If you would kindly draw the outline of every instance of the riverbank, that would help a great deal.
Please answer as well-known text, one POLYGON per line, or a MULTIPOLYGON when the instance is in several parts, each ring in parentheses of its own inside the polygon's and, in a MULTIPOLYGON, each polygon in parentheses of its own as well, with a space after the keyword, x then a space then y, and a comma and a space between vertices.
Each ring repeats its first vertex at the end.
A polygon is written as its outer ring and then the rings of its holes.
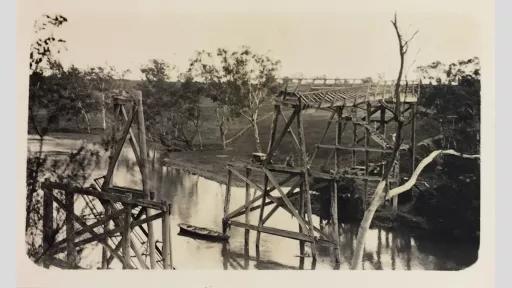
MULTIPOLYGON (((457 166, 449 171, 457 171, 452 173, 445 172, 438 175, 436 179, 444 175, 454 175, 446 180, 448 184, 452 184, 437 192, 431 188, 425 190, 420 193, 421 199, 417 199, 414 210, 408 201, 399 201, 398 213, 393 213, 388 206, 382 206, 376 214, 373 225, 377 227, 391 228, 396 227, 409 227, 415 230, 427 231, 441 227, 449 227, 437 234, 446 234, 460 226, 467 227, 457 233, 463 235, 469 234, 464 231, 474 230, 470 224, 478 220, 477 214, 468 221, 464 211, 478 204, 478 199, 467 198, 467 191, 472 191, 472 184, 462 181, 464 185, 460 184, 461 180, 457 178, 461 172, 461 168, 457 166), (459 215, 457 223, 467 223, 463 226, 452 222, 453 214, 459 215), (462 206, 460 198, 468 200, 462 206)), ((230 148, 222 150, 209 147, 210 149, 190 151, 174 152, 165 151, 165 147, 149 143, 149 147, 161 152, 159 162, 168 167, 172 167, 225 185, 227 181, 227 163, 232 162, 244 162, 249 163, 252 149, 248 147, 241 149, 230 148)), ((56 147, 66 147, 65 152, 74 151, 84 143, 96 145, 101 145, 103 137, 100 135, 72 133, 51 133, 45 139, 45 143, 52 144, 47 147, 45 152, 55 152, 56 147)), ((245 183, 236 177, 232 177, 232 187, 245 187, 245 183)), ((251 178, 257 183, 262 184, 263 175, 259 173, 253 173, 251 178)), ((29 141, 33 142, 38 141, 38 135, 29 135, 29 141)), ((478 195, 478 185, 474 184, 476 190, 473 194, 478 195)), ((315 214, 320 215, 321 211, 317 210, 315 214)), ((433 179, 430 183, 439 183, 433 179)), ((458 238, 463 238, 459 234, 458 238)))
MULTIPOLYGON (((227 184, 227 166, 229 162, 238 161, 242 161, 247 162, 249 158, 239 154, 233 149, 228 149, 224 150, 214 150, 192 151, 165 153, 162 162, 164 166, 180 169, 186 172, 197 175, 222 184, 227 184)), ((236 177, 232 177, 232 185, 236 187, 245 187, 245 183, 236 177)))
MULTIPOLYGON (((202 161, 198 161, 197 153, 191 152, 178 152, 176 153, 172 153, 172 155, 162 160, 162 165, 173 168, 181 170, 191 174, 198 175, 202 177, 222 184, 226 184, 227 175, 227 171, 226 166, 229 161, 221 161, 221 163, 215 162, 205 163, 201 163, 202 161), (222 174, 222 171, 226 171, 225 175, 222 174)), ((203 157, 203 154, 200 158, 210 158, 215 157, 215 155, 208 157, 203 157)), ((207 161, 206 159, 203 160, 207 161)))

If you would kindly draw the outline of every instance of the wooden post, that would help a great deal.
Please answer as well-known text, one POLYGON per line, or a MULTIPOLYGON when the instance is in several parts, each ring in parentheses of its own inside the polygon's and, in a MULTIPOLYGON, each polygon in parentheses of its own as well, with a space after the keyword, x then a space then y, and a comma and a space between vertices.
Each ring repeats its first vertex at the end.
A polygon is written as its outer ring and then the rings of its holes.
POLYGON ((114 151, 116 150, 117 144, 117 136, 119 129, 120 131, 119 122, 119 118, 120 104, 115 103, 114 101, 113 109, 113 113, 112 134, 112 138, 113 142, 110 144, 109 151, 109 168, 107 168, 107 173, 103 183, 102 188, 105 187, 110 187, 112 186, 114 169, 108 169, 113 165, 115 169, 115 164, 113 164, 118 159, 114 159, 114 151), (112 172, 108 171, 112 170, 112 172))
MULTIPOLYGON (((357 120, 355 117, 356 117, 357 112, 356 107, 352 107, 353 113, 352 117, 353 135, 353 146, 355 147, 357 144, 357 125, 355 124, 357 120)), ((357 162, 356 155, 356 151, 354 150, 352 150, 352 166, 356 166, 357 162)))
POLYGON ((280 113, 281 113, 281 109, 280 105, 275 105, 274 108, 274 117, 271 126, 270 131, 271 131, 268 145, 267 150, 267 154, 269 153, 274 141, 275 141, 275 138, 277 130, 277 125, 280 113))
MULTIPOLYGON (((386 139, 387 134, 386 123, 386 109, 383 104, 382 106, 381 104, 380 114, 380 118, 379 122, 380 126, 380 130, 384 139, 386 139)), ((386 166, 385 158, 385 154, 383 151, 380 158, 381 160, 381 174, 384 175, 384 171, 386 166)), ((386 185, 385 189, 387 195, 387 191, 389 191, 389 176, 386 180, 386 185)))
POLYGON ((168 211, 163 211, 165 212, 162 219, 162 237, 163 247, 162 251, 163 257, 163 268, 166 269, 172 269, 172 263, 171 240, 171 228, 170 221, 171 207, 172 206, 168 205, 168 211))
POLYGON ((131 228, 130 230, 131 218, 131 205, 129 204, 125 204, 128 208, 126 212, 124 214, 122 225, 122 237, 121 241, 122 241, 123 263, 123 269, 128 269, 131 267, 130 262, 131 262, 130 251, 130 234, 131 228))
POLYGON ((276 151, 285 135, 291 130, 289 129, 291 125, 297 116, 300 110, 295 109, 286 123, 280 134, 276 140, 272 142, 272 146, 267 154, 267 158, 265 162, 266 163, 271 163, 271 162, 273 155, 276 151))
POLYGON ((102 260, 101 269, 108 269, 108 258, 109 260, 108 250, 104 247, 102 247, 102 260))
MULTIPOLYGON (((368 177, 369 175, 369 153, 368 149, 370 141, 370 137, 368 129, 365 129, 365 176, 368 177)), ((364 181, 364 206, 365 210, 366 210, 368 198, 368 179, 367 177, 364 181)), ((371 109, 371 105, 368 101, 366 104, 366 121, 368 126, 370 126, 371 109)))
MULTIPOLYGON (((108 269, 109 267, 109 260, 108 262, 109 256, 109 251, 104 247, 102 247, 102 262, 101 269, 108 269)), ((109 217, 111 212, 111 206, 109 205, 104 205, 105 217, 109 217)), ((110 228, 110 221, 107 221, 104 225, 104 231, 108 231, 110 228)))
MULTIPOLYGON (((301 183, 299 198, 299 215, 304 218, 305 212, 305 204, 304 200, 305 196, 305 191, 303 188, 303 184, 301 183)), ((303 256, 304 256, 305 250, 305 242, 301 240, 299 240, 299 247, 300 255, 303 256)), ((299 232, 303 234, 303 230, 301 225, 299 223, 299 232)), ((303 257, 300 258, 303 259, 303 257)))
MULTIPOLYGON (((335 140, 336 146, 341 145, 342 131, 343 110, 344 107, 338 107, 336 112, 338 121, 337 120, 336 133, 336 138, 335 140)), ((338 171, 338 167, 340 160, 340 153, 338 153, 337 149, 334 149, 335 161, 335 170, 336 174, 338 171)))
POLYGON ((336 263, 340 263, 340 241, 339 237, 338 214, 338 210, 337 208, 338 204, 337 200, 338 196, 338 184, 336 180, 332 180, 331 195, 331 209, 332 231, 332 236, 335 243, 335 249, 334 247, 335 257, 335 261, 336 263))
MULTIPOLYGON (((113 151, 111 151, 109 158, 109 163, 102 188, 103 189, 111 186, 115 168, 116 164, 121 153, 126 139, 131 127, 132 123, 134 119, 134 113, 131 118, 126 122, 122 128, 121 136, 118 141, 116 138, 116 143, 113 144, 113 151)), ((133 107, 133 114, 136 107, 133 107)))
POLYGON ((150 192, 148 184, 149 179, 148 178, 149 175, 148 157, 146 138, 145 123, 143 109, 143 104, 142 95, 141 91, 135 91, 136 100, 137 102, 138 120, 139 144, 141 156, 141 162, 143 166, 142 172, 143 191, 147 198, 150 198, 150 192))
MULTIPOLYGON (((400 169, 400 151, 399 151, 396 156, 394 171, 394 179, 396 182, 396 186, 400 185, 399 181, 400 179, 400 169)), ((397 195, 392 198, 393 208, 392 210, 395 214, 398 210, 398 199, 399 195, 397 195)))
POLYGON ((130 237, 130 246, 136 257, 142 269, 147 270, 148 268, 142 255, 140 252, 139 248, 135 245, 135 239, 134 237, 130 237))
POLYGON ((411 128, 410 126, 411 132, 411 140, 410 138, 411 146, 411 150, 410 148, 411 154, 411 176, 416 166, 416 158, 415 160, 416 154, 416 107, 416 103, 413 103, 411 108, 411 128))
MULTIPOLYGON (((302 103, 299 99, 299 106, 294 109, 298 110, 297 112, 297 121, 299 137, 298 136, 301 148, 301 165, 303 169, 304 177, 303 186, 305 194, 306 208, 308 219, 309 236, 314 237, 314 233, 312 215, 311 199, 310 195, 309 186, 309 170, 307 166, 308 161, 306 147, 304 131, 302 115, 302 103)), ((316 260, 317 249, 316 246, 316 241, 314 238, 311 244, 312 256, 313 260, 316 260)))
MULTIPOLYGON (((53 199, 52 195, 53 191, 44 187, 43 192, 43 242, 42 244, 44 252, 48 251, 52 245, 54 241, 53 232, 54 234, 53 215, 53 199)), ((49 268, 48 262, 43 258, 43 267, 49 268)))
MULTIPOLYGON (((251 208, 249 204, 250 198, 250 184, 246 181, 245 202, 246 207, 245 214, 245 222, 246 224, 250 224, 250 218, 249 220, 250 214, 250 208, 251 208)), ((250 229, 245 229, 244 242, 244 250, 248 255, 249 249, 250 229)), ((246 178, 249 179, 251 174, 251 170, 250 168, 246 168, 246 178)))
POLYGON ((76 250, 74 246, 75 239, 74 222, 73 216, 74 214, 74 193, 70 192, 71 191, 66 191, 65 193, 66 215, 65 219, 66 223, 66 241, 67 247, 66 252, 67 250, 66 256, 67 262, 74 268, 77 264, 77 257, 76 250))
MULTIPOLYGON (((143 192, 146 198, 151 199, 153 198, 150 190, 148 157, 146 137, 145 123, 143 110, 143 106, 142 91, 135 91, 135 97, 137 108, 137 112, 139 139, 140 156, 142 167, 142 180, 143 192)), ((152 221, 147 223, 148 231, 148 245, 149 251, 150 265, 151 269, 156 269, 156 257, 155 246, 154 229, 152 221)), ((152 209, 146 208, 146 217, 150 217, 154 214, 152 209)))
POLYGON ((229 167, 228 170, 228 177, 227 181, 225 197, 224 206, 224 215, 222 223, 223 233, 224 234, 228 233, 227 232, 229 218, 228 220, 226 216, 228 215, 229 211, 231 193, 231 189, 232 173, 229 167))
MULTIPOLYGON (((331 190, 331 217, 333 237, 336 245, 335 250, 334 248, 335 254, 335 259, 336 263, 340 263, 340 241, 339 237, 338 214, 338 184, 336 180, 334 180, 331 190)), ((341 108, 338 108, 338 118, 336 130, 336 146, 340 145, 341 141, 342 119, 342 112, 341 108)), ((337 173, 338 170, 339 154, 335 148, 335 164, 334 168, 337 173)))
MULTIPOLYGON (((151 221, 147 223, 148 231, 148 237, 147 242, 149 250, 150 265, 151 269, 155 269, 157 267, 156 264, 156 257, 155 244, 156 246, 154 235, 154 229, 152 221, 151 221)), ((152 211, 152 209, 146 208, 146 217, 150 217, 154 214, 152 211)))
MULTIPOLYGON (((380 122, 379 120, 380 132, 381 132, 384 139, 386 139, 386 110, 384 106, 381 106, 380 113, 380 122)), ((381 154, 381 162, 384 162, 385 154, 383 151, 381 154)), ((382 174, 384 174, 385 164, 386 163, 382 163, 382 174)))
MULTIPOLYGON (((267 195, 268 185, 268 177, 265 173, 264 180, 264 187, 262 193, 262 202, 261 202, 259 218, 258 223, 258 228, 261 228, 263 225, 263 221, 264 209, 267 195)), ((259 230, 257 231, 256 240, 256 249, 258 256, 259 254, 260 248, 259 244, 260 244, 261 231, 259 230)))

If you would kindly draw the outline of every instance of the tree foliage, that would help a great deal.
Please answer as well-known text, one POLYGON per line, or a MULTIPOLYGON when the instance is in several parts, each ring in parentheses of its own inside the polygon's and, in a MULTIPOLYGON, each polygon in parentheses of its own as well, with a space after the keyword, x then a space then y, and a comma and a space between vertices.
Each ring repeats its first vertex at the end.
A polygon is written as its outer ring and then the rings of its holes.
POLYGON ((93 111, 99 111, 104 104, 102 100, 97 98, 92 92, 97 91, 104 92, 114 88, 120 84, 116 79, 124 76, 126 72, 119 73, 112 67, 93 67, 85 69, 80 69, 73 65, 67 68, 60 63, 57 56, 65 47, 65 40, 54 36, 55 31, 67 22, 67 18, 61 15, 43 15, 42 19, 36 22, 35 33, 35 41, 31 44, 30 59, 29 94, 29 129, 38 134, 42 139, 50 130, 58 127, 59 118, 68 117, 76 119, 78 123, 85 122, 87 131, 90 132, 89 114, 93 111))
MULTIPOLYGON (((43 152, 42 139, 38 151, 30 151, 27 160, 27 174, 26 178, 27 188, 26 217, 25 229, 26 233, 26 240, 27 255, 36 262, 44 254, 42 240, 43 227, 42 223, 43 213, 43 192, 41 189, 41 183, 46 180, 68 183, 80 186, 84 186, 94 170, 101 160, 99 151, 95 148, 83 144, 75 151, 70 152, 67 156, 60 156, 54 155, 50 156, 43 152)), ((55 243, 64 232, 63 229, 65 225, 65 213, 60 209, 54 208, 54 227, 51 232, 51 241, 55 243)), ((55 196, 64 202, 64 193, 55 193, 55 196)), ((76 214, 84 215, 86 209, 83 209, 76 214)), ((80 256, 81 249, 77 251, 80 256)))
POLYGON ((257 151, 261 151, 261 146, 259 142, 259 135, 257 123, 259 115, 259 110, 264 102, 269 100, 278 88, 276 77, 280 62, 271 58, 267 55, 255 53, 249 47, 242 47, 241 49, 233 51, 221 48, 217 49, 215 53, 207 51, 198 51, 190 63, 188 72, 205 84, 205 95, 217 104, 217 118, 221 139, 225 147, 226 141, 225 136, 229 128, 228 123, 236 117, 244 117, 253 127, 257 151))
POLYGON ((195 83, 190 75, 184 74, 179 75, 178 81, 171 81, 171 74, 175 69, 168 63, 162 60, 156 59, 151 59, 148 64, 142 66, 140 70, 144 77, 139 86, 143 94, 143 101, 145 112, 145 119, 147 123, 149 137, 167 146, 185 145, 189 149, 193 147, 194 138, 199 135, 201 122, 199 104, 202 87, 197 83, 195 83))
MULTIPOLYGON (((422 125, 429 125, 434 121, 436 128, 439 132, 438 143, 431 141, 423 142, 432 145, 431 149, 441 148, 445 149, 452 148, 464 153, 478 153, 479 149, 480 125, 480 63, 477 56, 466 60, 462 60, 446 65, 437 60, 428 65, 418 67, 418 71, 424 84, 421 88, 421 96, 418 104, 420 108, 418 112, 420 119, 430 119, 422 125)), ((425 129, 430 129, 433 127, 421 127, 425 129)))
POLYGON ((60 27, 68 21, 67 18, 61 15, 52 15, 44 14, 42 18, 35 22, 34 29, 36 40, 30 45, 30 68, 31 72, 43 73, 44 69, 52 65, 52 62, 55 61, 55 56, 64 48, 65 40, 54 35, 55 29, 60 27))

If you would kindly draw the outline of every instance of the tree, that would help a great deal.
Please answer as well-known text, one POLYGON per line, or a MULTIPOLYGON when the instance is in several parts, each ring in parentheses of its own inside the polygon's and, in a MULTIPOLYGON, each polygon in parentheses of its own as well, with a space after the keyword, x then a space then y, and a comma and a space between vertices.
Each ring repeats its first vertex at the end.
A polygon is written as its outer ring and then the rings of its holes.
MULTIPOLYGON (((76 150, 70 153, 66 156, 61 157, 57 156, 50 157, 40 153, 29 153, 27 160, 27 192, 34 191, 28 195, 32 196, 27 200, 26 213, 26 224, 25 228, 26 236, 27 255, 37 263, 44 253, 41 239, 43 231, 42 219, 43 215, 43 192, 40 188, 41 183, 46 179, 52 181, 82 186, 86 183, 94 169, 102 161, 98 149, 87 147, 83 145, 76 150)), ((54 227, 51 233, 52 242, 56 242, 58 235, 61 235, 65 226, 65 215, 63 209, 55 209, 54 227)), ((56 193, 55 196, 64 201, 64 193, 56 193)), ((85 209, 78 211, 78 215, 84 216, 85 209)), ((82 249, 78 249, 78 257, 82 249)))
POLYGON ((397 17, 395 13, 394 18, 391 22, 396 33, 398 43, 400 64, 393 95, 394 101, 394 105, 392 115, 397 124, 395 130, 395 134, 392 152, 386 161, 386 164, 381 179, 376 188, 374 193, 374 197, 366 211, 360 224, 357 236, 356 245, 351 265, 351 269, 357 269, 359 266, 362 258, 365 239, 367 233, 374 215, 379 207, 384 201, 386 196, 385 189, 388 178, 397 158, 402 142, 402 128, 405 122, 403 118, 402 113, 400 94, 400 88, 404 70, 405 56, 409 47, 410 42, 418 32, 416 32, 407 40, 403 38, 398 26, 397 17))
MULTIPOLYGON (((61 175, 70 175, 57 166, 47 167, 49 160, 43 153, 43 146, 44 138, 57 122, 60 116, 74 115, 82 115, 90 132, 88 112, 93 110, 97 110, 104 104, 97 101, 90 92, 94 90, 104 91, 114 84, 114 70, 98 67, 82 70, 74 66, 65 69, 58 60, 57 56, 64 47, 65 40, 59 38, 54 35, 54 30, 60 27, 67 22, 67 18, 61 15, 43 15, 42 19, 36 22, 35 29, 35 41, 31 44, 30 57, 29 98, 29 132, 35 132, 39 137, 39 151, 29 152, 27 168, 26 230, 37 225, 37 215, 32 215, 40 205, 38 196, 40 179, 58 170, 61 175)), ((76 163, 68 163, 62 167, 79 166, 88 162, 83 159, 76 163)), ((74 173, 69 179, 76 179, 74 173)), ((72 159, 77 160, 79 156, 72 159)))
POLYGON ((182 143, 188 148, 192 149, 194 139, 199 135, 201 122, 199 104, 200 86, 187 74, 181 74, 177 82, 170 82, 171 77, 170 74, 175 68, 163 60, 155 59, 151 59, 147 65, 142 66, 140 70, 144 77, 139 86, 143 93, 143 100, 148 130, 148 136, 166 146, 176 146, 176 143, 182 143))
MULTIPOLYGON (((49 126, 55 121, 55 117, 47 117, 45 125, 40 123, 36 118, 35 111, 49 105, 46 99, 54 95, 53 91, 48 90, 54 85, 47 85, 45 74, 48 74, 48 70, 52 71, 54 66, 58 66, 55 57, 64 47, 65 40, 54 37, 54 30, 62 26, 67 20, 63 15, 43 15, 42 18, 35 22, 34 28, 35 40, 30 47, 30 56, 29 97, 29 106, 28 108, 29 122, 39 137, 39 150, 37 155, 27 164, 31 164, 32 170, 28 171, 27 176, 29 175, 34 179, 38 179, 41 168, 45 165, 46 161, 42 154, 43 146, 43 140, 48 131, 49 126)), ((37 185, 30 185, 29 179, 27 179, 26 220, 26 229, 28 229, 30 216, 34 199, 34 195, 37 191, 37 185)))
POLYGON ((226 135, 228 131, 228 122, 235 117, 240 116, 247 120, 254 130, 255 147, 258 152, 262 152, 258 127, 259 111, 264 102, 268 100, 277 90, 276 75, 280 61, 273 59, 266 55, 258 54, 252 51, 247 47, 243 47, 238 51, 230 51, 226 49, 218 48, 215 54, 200 50, 190 62, 189 72, 205 83, 206 87, 206 95, 217 104, 216 113, 221 140, 225 149, 227 144, 226 135))
POLYGON ((262 152, 259 134, 258 125, 259 110, 264 102, 267 101, 277 92, 278 86, 276 79, 276 74, 279 64, 279 60, 274 60, 265 55, 256 54, 248 48, 244 48, 239 52, 233 52, 229 55, 228 51, 222 49, 220 52, 222 59, 223 70, 231 80, 227 84, 234 87, 230 88, 240 94, 241 98, 234 98, 240 101, 232 104, 240 107, 240 113, 250 124, 253 128, 256 152, 262 152))
MULTIPOLYGON (((90 92, 94 91, 103 92, 112 89, 116 84, 115 78, 125 74, 118 74, 113 67, 94 67, 86 69, 80 69, 72 65, 68 68, 64 68, 57 58, 58 54, 64 49, 66 41, 54 35, 55 31, 67 22, 67 18, 61 15, 43 15, 42 19, 36 22, 35 29, 35 41, 31 44, 30 59, 29 100, 29 121, 31 130, 37 134, 41 139, 52 129, 56 127, 60 117, 80 115, 85 122, 87 130, 90 134, 89 112, 101 109, 104 104, 90 92)), ((79 121, 80 117, 74 117, 79 121)))
POLYGON ((44 71, 55 59, 56 54, 59 54, 61 50, 65 48, 65 40, 60 38, 56 38, 54 34, 55 29, 60 27, 67 22, 67 18, 58 14, 54 15, 44 14, 41 19, 35 22, 34 29, 36 40, 30 44, 30 69, 31 73, 44 73, 44 71))
POLYGON ((466 60, 462 60, 446 65, 438 61, 417 68, 418 73, 424 83, 421 88, 422 96, 419 100, 419 116, 425 121, 421 121, 422 128, 437 131, 438 135, 425 140, 420 143, 425 146, 430 146, 430 150, 441 149, 456 149, 461 152, 470 153, 478 153, 479 147, 480 125, 480 63, 477 56, 466 60))
MULTIPOLYGON (((30 58, 29 66, 30 70, 29 85, 29 121, 42 141, 47 132, 47 127, 40 127, 37 122, 34 109, 41 101, 45 94, 41 86, 46 71, 51 71, 56 64, 55 56, 64 48, 65 40, 60 38, 56 38, 54 34, 54 30, 60 27, 67 22, 67 18, 61 15, 50 15, 44 14, 42 18, 35 22, 34 28, 34 32, 36 40, 31 43, 29 56, 30 58)), ((51 123, 53 118, 49 117, 47 122, 51 123)))
MULTIPOLYGON (((480 155, 470 155, 456 151, 452 149, 438 150, 434 151, 429 154, 418 164, 409 180, 405 183, 386 192, 385 191, 387 179, 397 156, 402 142, 401 131, 404 124, 404 120, 401 114, 400 103, 400 88, 406 54, 411 40, 413 39, 417 32, 414 33, 409 39, 405 40, 399 29, 397 18, 395 14, 392 24, 397 36, 399 47, 400 66, 394 90, 394 104, 393 118, 397 123, 393 148, 392 152, 387 160, 383 175, 374 192, 374 198, 365 212, 359 227, 354 254, 351 263, 351 269, 358 269, 362 260, 365 237, 368 231, 374 215, 377 210, 386 199, 390 199, 412 188, 423 169, 437 157, 444 155, 450 155, 467 159, 479 159, 480 155)), ((468 80, 479 75, 479 68, 475 69, 473 75, 467 76, 464 74, 458 65, 450 65, 446 73, 447 78, 450 84, 455 83, 462 84, 468 80)), ((440 62, 435 62, 431 64, 431 69, 438 69, 441 64, 440 62)), ((468 64, 467 60, 457 63, 463 65, 468 64)), ((436 80, 437 84, 442 82, 438 78, 430 78, 436 80)), ((469 63, 474 63, 474 60, 470 60, 469 63)), ((428 69, 424 71, 432 71, 428 69)))

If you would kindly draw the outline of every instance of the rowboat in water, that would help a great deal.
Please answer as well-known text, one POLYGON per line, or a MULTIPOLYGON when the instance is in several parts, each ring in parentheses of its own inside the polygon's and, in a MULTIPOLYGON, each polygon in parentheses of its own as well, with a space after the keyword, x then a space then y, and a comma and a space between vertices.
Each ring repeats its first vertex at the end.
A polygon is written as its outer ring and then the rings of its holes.
POLYGON ((190 236, 196 238, 213 241, 227 241, 229 238, 229 236, 213 230, 207 228, 201 227, 196 226, 184 223, 181 223, 177 225, 180 229, 180 234, 184 236, 190 236))

